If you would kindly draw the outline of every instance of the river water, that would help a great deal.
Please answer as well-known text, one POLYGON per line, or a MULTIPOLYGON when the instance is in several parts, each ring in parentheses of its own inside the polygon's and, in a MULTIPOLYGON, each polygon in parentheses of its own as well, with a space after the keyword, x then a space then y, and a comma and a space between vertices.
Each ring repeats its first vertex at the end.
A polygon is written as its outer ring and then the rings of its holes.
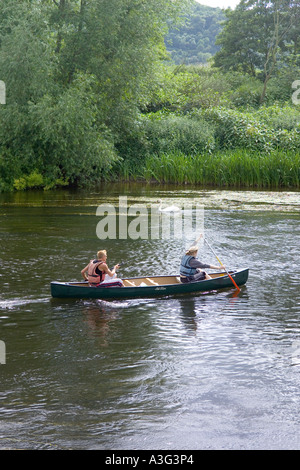
MULTIPOLYGON (((96 192, 79 191, 27 192, 0 196, 1 281, 0 304, 0 338, 2 349, 0 396, 0 449, 102 449, 109 450, 156 449, 173 450, 224 449, 300 449, 300 305, 299 282, 300 267, 299 246, 300 192, 218 191, 184 187, 132 185, 107 185, 96 192), (205 234, 221 260, 229 268, 250 267, 249 280, 237 296, 234 289, 197 295, 152 299, 117 301, 51 299, 49 286, 52 280, 81 280, 80 271, 100 248, 108 249, 110 267, 120 261, 125 262, 119 276, 153 275, 178 272, 178 262, 185 245, 178 239, 115 239, 99 240, 96 233, 98 205, 107 202, 117 205, 119 195, 127 196, 129 203, 152 204, 160 197, 165 205, 172 203, 181 204, 191 199, 204 205, 205 234)), ((218 264, 212 253, 200 244, 199 256, 205 263, 218 264)))

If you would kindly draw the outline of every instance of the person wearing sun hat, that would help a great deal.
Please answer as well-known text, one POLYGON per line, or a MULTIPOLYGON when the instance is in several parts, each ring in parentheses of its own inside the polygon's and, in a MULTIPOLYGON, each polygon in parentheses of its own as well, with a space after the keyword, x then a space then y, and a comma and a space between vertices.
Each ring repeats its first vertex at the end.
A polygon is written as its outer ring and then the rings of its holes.
POLYGON ((182 258, 180 268, 180 280, 182 283, 186 283, 190 282, 203 280, 208 279, 212 279, 203 269, 207 268, 214 269, 225 269, 224 265, 220 266, 216 266, 202 263, 197 259, 198 247, 197 245, 193 245, 187 250, 185 254, 182 258))

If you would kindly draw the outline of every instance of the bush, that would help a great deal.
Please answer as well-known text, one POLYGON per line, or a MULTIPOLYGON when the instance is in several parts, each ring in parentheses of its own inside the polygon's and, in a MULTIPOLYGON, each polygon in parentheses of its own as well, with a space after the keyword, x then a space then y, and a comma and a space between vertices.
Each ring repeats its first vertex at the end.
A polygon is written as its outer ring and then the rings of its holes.
POLYGON ((286 104, 282 105, 278 103, 276 103, 271 106, 262 106, 257 110, 253 112, 254 118, 267 125, 275 130, 282 130, 284 129, 290 131, 296 128, 300 122, 300 115, 299 110, 295 107, 290 106, 286 104))
POLYGON ((55 187, 62 186, 66 186, 70 183, 66 180, 60 179, 52 180, 48 178, 45 178, 42 174, 37 171, 39 170, 35 170, 28 175, 24 175, 21 177, 15 179, 13 185, 16 190, 21 190, 32 189, 43 188, 46 190, 51 189, 55 187))
MULTIPOLYGON (((300 128, 299 124, 295 125, 292 129, 286 129, 274 124, 275 119, 279 119, 278 114, 274 117, 270 117, 268 108, 254 112, 245 112, 230 109, 220 108, 211 108, 211 109, 194 112, 194 117, 204 118, 209 122, 214 124, 216 128, 216 132, 215 136, 220 149, 228 149, 241 148, 261 152, 270 152, 275 149, 296 150, 300 150, 300 128)), ((295 124, 296 115, 293 118, 295 124)), ((281 119, 284 119, 282 114, 281 119)))
POLYGON ((108 130, 105 126, 98 123, 98 116, 93 94, 91 92, 89 80, 84 76, 78 76, 76 80, 57 98, 46 95, 37 103, 29 106, 29 114, 34 132, 31 142, 41 162, 41 166, 44 175, 49 175, 54 179, 62 177, 78 184, 82 184, 100 179, 102 170, 110 166, 113 161, 117 158, 112 138, 108 130))
POLYGON ((215 147, 214 130, 213 126, 203 119, 199 119, 195 120, 187 116, 179 116, 172 114, 167 115, 159 113, 149 115, 144 120, 144 129, 147 139, 148 154, 158 154, 176 151, 191 155, 204 151, 209 152, 213 151, 215 147))
POLYGON ((238 108, 247 107, 252 107, 254 108, 259 106, 261 93, 262 93, 262 84, 257 81, 253 83, 247 83, 243 84, 234 90, 230 95, 230 100, 234 106, 238 108))
POLYGON ((69 87, 65 88, 61 93, 56 95, 46 94, 35 102, 30 101, 22 107, 18 107, 12 102, 0 108, 0 178, 2 182, 1 187, 20 189, 39 187, 51 187, 68 182, 83 185, 100 179, 104 170, 110 168, 111 164, 118 158, 114 145, 113 138, 106 126, 101 124, 95 102, 95 98, 91 91, 91 84, 88 78, 84 76, 78 76, 69 87))
POLYGON ((12 151, 5 148, 1 149, 0 145, 0 192, 5 191, 9 191, 13 190, 14 179, 21 174, 20 165, 20 159, 16 157, 12 151))
POLYGON ((272 147, 271 142, 273 139, 270 134, 269 130, 266 126, 262 126, 248 113, 222 108, 214 108, 202 111, 198 115, 202 119, 204 118, 210 122, 214 123, 216 127, 216 137, 219 144, 220 148, 244 148, 253 150, 268 151, 272 147))

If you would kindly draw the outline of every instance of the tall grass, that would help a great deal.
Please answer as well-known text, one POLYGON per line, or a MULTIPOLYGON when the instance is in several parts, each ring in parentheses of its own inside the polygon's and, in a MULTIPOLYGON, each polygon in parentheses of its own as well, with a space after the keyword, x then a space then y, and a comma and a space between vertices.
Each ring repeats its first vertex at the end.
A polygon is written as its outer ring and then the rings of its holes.
POLYGON ((159 155, 153 155, 146 158, 143 175, 148 182, 153 181, 164 183, 211 185, 216 187, 275 188, 300 188, 300 153, 286 153, 282 151, 276 151, 266 154, 255 153, 248 150, 237 149, 230 151, 224 151, 213 154, 200 154, 193 156, 188 156, 179 152, 159 155))

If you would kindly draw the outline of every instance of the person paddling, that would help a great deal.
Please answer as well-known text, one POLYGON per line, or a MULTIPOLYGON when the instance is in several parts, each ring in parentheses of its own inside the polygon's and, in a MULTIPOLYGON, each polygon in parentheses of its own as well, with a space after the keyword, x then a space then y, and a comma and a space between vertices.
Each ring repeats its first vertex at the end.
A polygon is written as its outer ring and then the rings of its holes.
POLYGON ((180 268, 180 280, 182 283, 186 283, 190 282, 203 280, 208 279, 212 278, 204 271, 201 270, 206 268, 215 269, 225 269, 225 265, 217 266, 202 263, 196 258, 198 251, 198 246, 194 246, 190 247, 182 258, 180 268))
POLYGON ((107 258, 107 254, 106 250, 101 250, 97 252, 97 259, 91 260, 85 268, 80 271, 84 279, 88 280, 90 287, 97 287, 101 285, 101 287, 124 287, 123 281, 116 277, 116 272, 120 266, 119 264, 115 265, 111 271, 106 263, 107 258))

